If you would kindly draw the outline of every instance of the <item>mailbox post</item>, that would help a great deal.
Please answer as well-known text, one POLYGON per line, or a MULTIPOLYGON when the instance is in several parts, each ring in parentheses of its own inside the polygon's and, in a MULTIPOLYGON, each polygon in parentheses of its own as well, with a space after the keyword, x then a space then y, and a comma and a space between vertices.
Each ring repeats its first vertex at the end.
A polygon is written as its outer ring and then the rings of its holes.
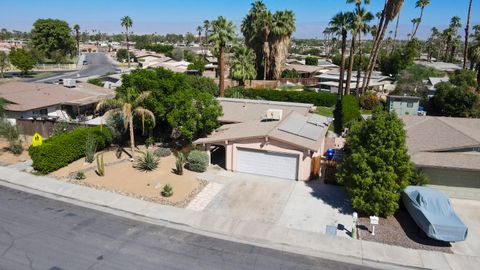
POLYGON ((370 223, 372 226, 372 236, 375 236, 375 225, 378 225, 379 223, 379 217, 375 216, 370 216, 370 223))

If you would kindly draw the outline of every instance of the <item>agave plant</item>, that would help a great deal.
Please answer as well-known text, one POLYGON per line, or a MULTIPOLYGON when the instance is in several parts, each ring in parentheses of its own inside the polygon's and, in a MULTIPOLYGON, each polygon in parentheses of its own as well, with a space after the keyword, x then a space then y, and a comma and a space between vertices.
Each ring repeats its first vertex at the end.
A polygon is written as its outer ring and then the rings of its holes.
POLYGON ((170 184, 166 184, 163 189, 161 193, 162 196, 165 197, 169 197, 173 195, 173 188, 170 184))
POLYGON ((138 170, 147 172, 148 171, 152 171, 156 169, 158 167, 159 163, 159 158, 151 152, 147 151, 141 156, 137 158, 134 165, 138 170))

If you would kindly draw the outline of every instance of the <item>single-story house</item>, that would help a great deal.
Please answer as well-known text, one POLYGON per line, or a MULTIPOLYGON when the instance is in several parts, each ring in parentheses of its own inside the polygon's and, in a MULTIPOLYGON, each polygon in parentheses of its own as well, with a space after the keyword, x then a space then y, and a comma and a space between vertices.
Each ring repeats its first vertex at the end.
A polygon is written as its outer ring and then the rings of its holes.
POLYGON ((428 90, 428 97, 432 97, 434 96, 436 92, 436 88, 435 87, 438 83, 443 82, 447 82, 449 81, 449 77, 447 76, 443 77, 430 77, 424 82, 428 90))
POLYGON ((409 153, 416 167, 428 175, 431 184, 446 192, 453 197, 475 199, 480 200, 480 119, 424 116, 402 116, 407 134, 407 145, 409 153))
POLYGON ((220 103, 224 109, 224 114, 219 121, 234 123, 221 126, 207 137, 196 140, 194 144, 203 146, 206 151, 211 154, 211 162, 219 165, 228 170, 292 180, 308 181, 314 175, 318 174, 320 159, 324 151, 324 141, 330 123, 328 118, 309 112, 313 106, 309 104, 288 103, 250 100, 235 100, 221 99, 220 103), (243 115, 245 121, 240 121, 243 115))
MULTIPOLYGON (((340 71, 332 71, 328 72, 315 76, 318 80, 318 85, 319 91, 324 92, 338 93, 338 88, 340 77, 340 71)), ((371 77, 369 86, 369 90, 376 88, 380 91, 386 93, 393 89, 393 79, 387 76, 384 76, 379 73, 374 72, 371 77)), ((350 82, 351 92, 356 94, 357 75, 356 70, 352 75, 350 82)), ((344 90, 346 85, 347 75, 345 71, 344 80, 344 90)), ((359 85, 361 87, 363 83, 363 75, 360 80, 359 85)))
POLYGON ((388 95, 387 98, 387 108, 389 112, 395 111, 397 115, 418 115, 419 113, 419 109, 420 99, 419 97, 411 96, 404 96, 388 95))
POLYGON ((460 65, 452 63, 443 62, 439 62, 419 61, 415 61, 416 64, 419 64, 428 67, 435 68, 435 69, 447 72, 454 72, 454 71, 462 69, 462 68, 460 65))
POLYGON ((0 97, 6 100, 6 117, 10 122, 15 123, 17 119, 45 119, 54 120, 59 119, 69 121, 86 117, 91 116, 95 107, 96 103, 105 98, 114 97, 115 94, 113 90, 97 86, 87 83, 76 83, 66 86, 59 84, 36 83, 18 82, 0 84, 0 97))

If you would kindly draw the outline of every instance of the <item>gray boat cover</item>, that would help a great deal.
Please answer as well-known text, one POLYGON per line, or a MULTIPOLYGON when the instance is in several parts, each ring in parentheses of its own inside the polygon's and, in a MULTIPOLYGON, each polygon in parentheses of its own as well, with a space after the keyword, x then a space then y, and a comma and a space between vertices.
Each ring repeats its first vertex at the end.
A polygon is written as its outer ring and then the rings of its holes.
POLYGON ((431 188, 416 186, 408 186, 403 192, 402 197, 406 208, 418 226, 431 238, 443 241, 451 242, 462 241, 466 239, 468 231, 467 227, 454 211, 447 196, 446 195, 431 188))

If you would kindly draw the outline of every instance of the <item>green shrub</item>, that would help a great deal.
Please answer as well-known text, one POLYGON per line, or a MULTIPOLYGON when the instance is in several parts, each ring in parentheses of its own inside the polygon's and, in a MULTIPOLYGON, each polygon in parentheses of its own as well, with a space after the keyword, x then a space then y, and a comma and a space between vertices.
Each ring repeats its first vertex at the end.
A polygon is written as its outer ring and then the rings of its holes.
POLYGON ((78 180, 82 180, 86 179, 86 176, 84 172, 82 171, 77 171, 75 175, 75 179, 78 180))
POLYGON ((136 168, 141 171, 151 171, 155 170, 158 166, 159 165, 159 161, 158 157, 153 154, 153 153, 149 151, 148 151, 141 156, 137 158, 135 162, 135 168, 136 168))
POLYGON ((151 137, 148 137, 145 141, 145 145, 147 149, 151 146, 152 146, 156 143, 155 142, 154 138, 150 136, 151 137))
POLYGON ((104 176, 105 174, 105 169, 104 158, 103 154, 101 154, 97 156, 97 171, 96 171, 99 176, 104 176))
POLYGON ((311 103, 317 106, 321 106, 332 107, 335 105, 337 98, 337 94, 329 93, 322 93, 299 91, 283 91, 264 89, 245 89, 241 87, 236 87, 227 89, 225 95, 227 97, 231 97, 234 95, 242 96, 249 99, 261 99, 273 101, 293 102, 302 103, 311 103))
POLYGON ((89 163, 91 163, 94 161, 96 152, 97 146, 95 139, 93 135, 89 134, 87 137, 85 148, 85 161, 89 163))
POLYGON ((372 110, 376 107, 380 105, 380 100, 376 94, 374 93, 376 92, 372 92, 368 91, 364 96, 363 94, 360 98, 360 104, 362 108, 368 110, 372 110))
POLYGON ((166 184, 163 189, 161 193, 162 196, 165 197, 169 197, 173 195, 173 188, 170 184, 166 184))
POLYGON ((410 181, 411 185, 424 186, 428 184, 429 182, 429 178, 427 174, 421 171, 415 171, 410 181))
POLYGON ((20 155, 23 151, 24 150, 22 144, 20 140, 15 140, 10 142, 9 141, 9 145, 8 150, 12 153, 16 155, 20 155))
POLYGON ((170 155, 171 154, 171 150, 168 148, 161 147, 157 148, 154 152, 155 155, 159 157, 166 157, 170 155))
POLYGON ((101 87, 104 87, 104 83, 101 79, 97 78, 91 78, 93 79, 88 79, 87 82, 88 83, 101 87))
POLYGON ((63 134, 67 132, 68 130, 68 124, 67 122, 59 121, 60 122, 56 122, 53 128, 52 135, 50 136, 55 136, 63 134))
POLYGON ((83 128, 79 128, 67 133, 52 137, 44 141, 42 145, 35 147, 31 146, 29 149, 29 154, 33 161, 33 168, 40 173, 47 174, 63 167, 74 161, 79 159, 85 156, 86 141, 88 136, 91 134, 97 143, 97 150, 101 150, 111 145, 112 137, 111 132, 107 127, 100 127, 83 128))
POLYGON ((355 96, 344 96, 341 101, 342 102, 338 101, 336 107, 334 111, 334 126, 336 134, 341 134, 344 129, 349 127, 352 123, 352 122, 357 120, 361 118, 359 102, 355 96))
POLYGON ((196 150, 192 150, 188 155, 186 162, 186 166, 189 170, 197 172, 205 172, 209 164, 209 158, 207 153, 203 151, 196 150))

